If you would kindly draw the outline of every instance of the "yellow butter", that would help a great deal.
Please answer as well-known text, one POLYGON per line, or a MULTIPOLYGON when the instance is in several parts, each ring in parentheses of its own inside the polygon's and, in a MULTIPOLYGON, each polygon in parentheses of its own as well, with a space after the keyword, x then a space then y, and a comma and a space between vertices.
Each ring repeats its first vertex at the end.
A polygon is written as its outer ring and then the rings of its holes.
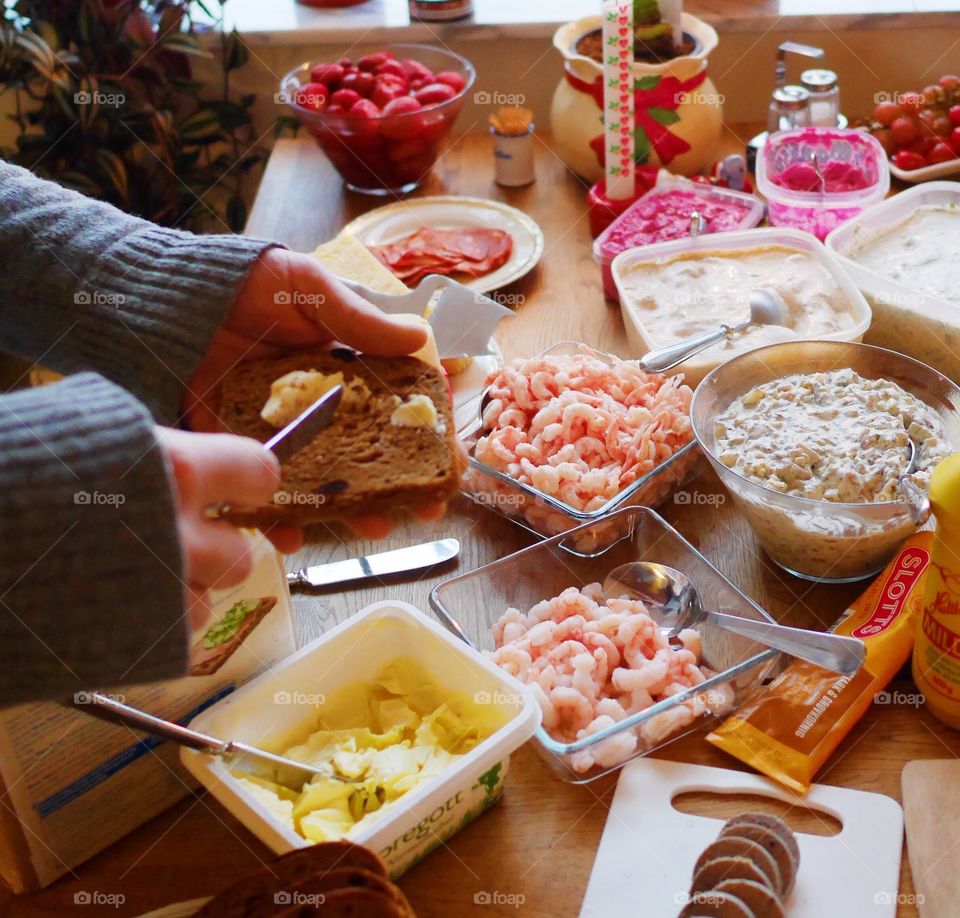
POLYGON ((398 405, 391 414, 390 421, 393 425, 403 427, 436 427, 438 423, 438 414, 435 404, 428 396, 421 394, 414 394, 409 396, 398 405))
POLYGON ((387 268, 355 237, 349 234, 339 236, 321 245, 313 252, 313 256, 323 263, 325 267, 339 277, 365 286, 378 292, 397 295, 408 292, 408 288, 387 268))

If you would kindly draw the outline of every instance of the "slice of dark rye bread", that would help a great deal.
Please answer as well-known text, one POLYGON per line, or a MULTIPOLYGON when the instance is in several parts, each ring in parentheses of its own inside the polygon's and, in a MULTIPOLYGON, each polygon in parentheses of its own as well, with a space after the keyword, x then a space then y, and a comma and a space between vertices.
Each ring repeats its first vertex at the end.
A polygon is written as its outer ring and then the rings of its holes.
POLYGON ((275 380, 295 370, 343 373, 345 383, 358 376, 373 394, 366 404, 341 404, 332 423, 318 434, 315 439, 282 466, 282 485, 272 504, 258 508, 231 507, 223 516, 242 525, 263 526, 278 522, 304 524, 340 518, 353 513, 391 512, 451 498, 457 493, 463 468, 457 447, 449 386, 441 370, 414 357, 377 357, 339 348, 332 351, 302 352, 279 359, 251 361, 239 365, 223 380, 220 419, 228 431, 265 442, 278 431, 260 416, 275 380), (436 407, 440 429, 392 425, 389 395, 403 399, 416 393, 428 396, 436 407))

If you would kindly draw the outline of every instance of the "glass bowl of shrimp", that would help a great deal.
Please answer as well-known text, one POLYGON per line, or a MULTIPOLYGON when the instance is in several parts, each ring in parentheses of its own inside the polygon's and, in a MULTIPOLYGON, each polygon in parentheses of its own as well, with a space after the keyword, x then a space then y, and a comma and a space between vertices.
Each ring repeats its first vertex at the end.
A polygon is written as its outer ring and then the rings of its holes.
POLYGON ((528 686, 543 710, 543 722, 534 737, 539 752, 558 776, 569 783, 588 783, 731 712, 780 667, 780 653, 704 623, 671 639, 655 625, 643 603, 623 597, 603 597, 601 583, 616 566, 636 560, 663 563, 685 574, 696 589, 705 608, 770 623, 773 619, 715 568, 655 511, 645 507, 626 507, 608 517, 545 540, 478 569, 440 583, 430 594, 431 607, 448 629, 528 686), (598 538, 592 530, 612 522, 623 535, 599 558, 572 555, 562 544, 571 537, 598 538))
MULTIPOLYGON (((647 375, 634 363, 574 342, 559 342, 536 357, 520 359, 489 374, 485 390, 477 399, 477 414, 457 431, 470 457, 461 490, 475 502, 492 509, 540 537, 557 535, 608 516, 613 510, 636 505, 655 507, 692 475, 700 455, 688 416, 692 393, 679 376, 647 375)), ((587 558, 602 553, 623 534, 614 524, 594 527, 564 541, 564 549, 587 558)))

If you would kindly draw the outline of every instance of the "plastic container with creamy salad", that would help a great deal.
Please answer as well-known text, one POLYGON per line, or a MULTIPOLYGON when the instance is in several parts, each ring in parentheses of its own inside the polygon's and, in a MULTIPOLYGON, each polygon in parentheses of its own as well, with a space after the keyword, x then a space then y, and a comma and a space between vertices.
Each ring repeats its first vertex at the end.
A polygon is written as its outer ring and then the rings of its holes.
POLYGON ((931 365, 952 379, 960 379, 960 192, 959 182, 942 181, 925 183, 895 195, 834 230, 826 239, 826 246, 838 259, 873 309, 873 324, 865 339, 869 343, 894 349, 931 365))
POLYGON ((764 228, 668 242, 623 252, 613 262, 612 273, 619 292, 623 318, 631 348, 630 357, 640 357, 648 351, 717 328, 722 324, 735 324, 749 318, 748 296, 752 289, 765 289, 781 300, 788 317, 788 326, 750 327, 697 354, 670 372, 683 372, 688 385, 695 385, 712 369, 735 356, 773 343, 812 338, 829 341, 860 342, 871 324, 871 310, 863 296, 844 271, 837 258, 809 233, 787 228, 764 228))

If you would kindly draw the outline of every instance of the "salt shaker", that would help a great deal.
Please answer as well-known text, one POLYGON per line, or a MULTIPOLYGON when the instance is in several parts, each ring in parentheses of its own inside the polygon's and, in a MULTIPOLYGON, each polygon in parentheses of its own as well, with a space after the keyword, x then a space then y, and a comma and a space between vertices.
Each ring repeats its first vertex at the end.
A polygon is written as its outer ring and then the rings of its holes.
POLYGON ((533 138, 535 127, 532 119, 533 113, 530 109, 515 107, 502 108, 495 114, 490 116, 490 132, 493 139, 494 165, 494 179, 497 184, 508 187, 526 186, 535 180, 533 138))
POLYGON ((801 74, 801 84, 810 93, 810 122, 811 126, 834 127, 838 126, 840 119, 840 93, 837 74, 829 69, 808 69, 801 74))
POLYGON ((807 89, 797 85, 787 85, 774 89, 768 117, 768 131, 771 133, 810 125, 810 94, 807 89))

